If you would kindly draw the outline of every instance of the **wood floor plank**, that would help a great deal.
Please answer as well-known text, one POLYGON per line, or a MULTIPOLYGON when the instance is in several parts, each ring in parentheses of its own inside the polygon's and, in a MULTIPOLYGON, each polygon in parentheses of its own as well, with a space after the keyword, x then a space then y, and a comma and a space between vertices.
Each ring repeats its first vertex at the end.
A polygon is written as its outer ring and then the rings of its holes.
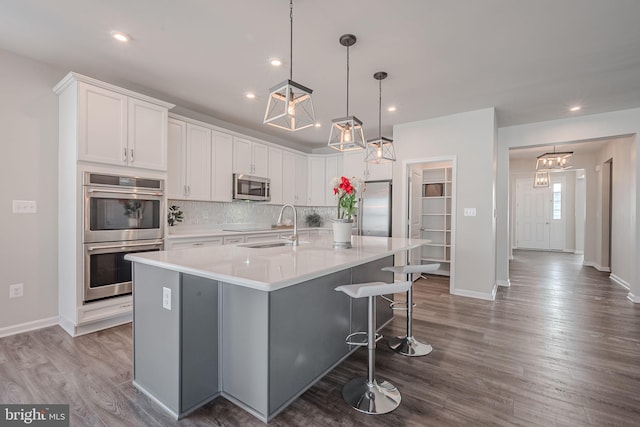
MULTIPOLYGON (((410 358, 394 354, 382 340, 376 353, 378 376, 392 382, 402 392, 402 404, 393 413, 370 417, 357 412, 343 402, 340 389, 350 378, 366 375, 366 351, 358 350, 270 422, 274 426, 501 426, 639 426, 640 420, 640 306, 625 299, 627 291, 610 281, 607 274, 582 265, 582 257, 573 254, 517 251, 510 265, 511 287, 498 289, 495 302, 450 295, 448 278, 435 276, 419 280, 414 286, 414 336, 434 347, 433 353, 424 357, 410 358)), ((59 326, 0 339, 0 403, 69 403, 73 426, 259 426, 263 423, 225 399, 219 398, 178 422, 132 385, 132 350, 131 325, 122 326, 72 339, 59 326)), ((403 334, 406 322, 402 312, 396 312, 396 318, 383 332, 387 338, 403 334)))

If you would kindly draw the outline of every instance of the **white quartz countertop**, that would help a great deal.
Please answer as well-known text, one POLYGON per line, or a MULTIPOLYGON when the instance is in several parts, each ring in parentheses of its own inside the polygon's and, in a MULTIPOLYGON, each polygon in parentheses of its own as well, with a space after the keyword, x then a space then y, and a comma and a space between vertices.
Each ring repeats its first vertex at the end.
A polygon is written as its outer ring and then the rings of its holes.
POLYGON ((303 240, 297 247, 283 246, 268 248, 251 248, 238 245, 213 246, 153 252, 127 254, 124 259, 166 269, 266 291, 272 291, 362 264, 429 243, 430 240, 360 236, 352 236, 352 249, 333 248, 333 235, 319 235, 303 240))

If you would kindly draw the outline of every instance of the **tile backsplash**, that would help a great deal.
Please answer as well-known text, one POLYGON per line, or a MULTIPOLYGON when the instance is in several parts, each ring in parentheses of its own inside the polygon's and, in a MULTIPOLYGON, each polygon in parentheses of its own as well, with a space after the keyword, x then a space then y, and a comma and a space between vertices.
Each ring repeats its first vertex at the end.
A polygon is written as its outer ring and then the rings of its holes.
MULTIPOLYGON (((176 205, 185 213, 183 222, 169 228, 170 233, 179 232, 181 228, 221 229, 227 226, 241 225, 245 224, 250 225, 270 225, 275 224, 282 205, 273 205, 261 203, 241 202, 226 203, 177 200, 168 200, 168 206, 176 205)), ((305 219, 308 214, 314 212, 319 214, 323 220, 322 227, 331 227, 331 219, 336 217, 336 207, 296 207, 298 218, 298 227, 307 227, 305 219)), ((284 214, 284 219, 293 219, 292 213, 288 209, 284 214)))

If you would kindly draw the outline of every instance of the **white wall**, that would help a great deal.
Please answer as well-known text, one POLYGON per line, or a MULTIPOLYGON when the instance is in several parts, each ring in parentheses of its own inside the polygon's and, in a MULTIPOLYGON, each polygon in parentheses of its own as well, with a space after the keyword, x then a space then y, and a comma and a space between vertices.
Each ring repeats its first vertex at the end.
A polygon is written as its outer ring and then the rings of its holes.
MULTIPOLYGON (((602 183, 603 163, 613 158, 611 241, 611 273, 628 285, 633 279, 636 259, 630 256, 635 248, 635 242, 629 237, 629 230, 636 225, 631 223, 634 214, 631 203, 634 196, 631 192, 633 187, 629 185, 633 180, 635 172, 630 154, 634 144, 634 137, 628 137, 609 141, 605 147, 598 152, 596 161, 598 166, 597 179, 602 183)), ((596 242, 597 254, 595 262, 598 266, 607 264, 608 255, 602 252, 606 249, 603 233, 598 233, 596 242)), ((598 220, 605 217, 604 210, 609 208, 602 205, 602 185, 598 186, 597 207, 598 220)))
POLYGON ((456 280, 451 292, 456 294, 488 299, 493 299, 495 294, 495 243, 494 190, 495 140, 496 135, 495 120, 495 110, 491 108, 394 126, 394 139, 397 161, 393 174, 394 182, 393 202, 396 209, 401 209, 401 215, 394 215, 393 236, 406 236, 407 200, 407 163, 424 162, 444 157, 455 156, 456 160, 455 192, 456 196, 455 231, 452 257, 454 261, 452 275, 456 280), (477 217, 463 217, 463 208, 476 208, 477 217))
MULTIPOLYGON (((640 108, 627 110, 523 125, 502 128, 498 129, 498 167, 497 171, 498 215, 496 272, 498 282, 508 281, 509 273, 509 220, 508 216, 509 158, 508 152, 510 148, 543 145, 551 145, 573 141, 580 141, 626 135, 632 135, 634 141, 624 155, 628 158, 631 170, 626 191, 629 198, 628 227, 623 246, 629 250, 625 255, 625 262, 633 262, 637 257, 640 238, 640 229, 637 225, 637 213, 640 208, 640 197, 636 194, 640 188, 640 160, 637 155, 637 135, 640 131, 640 108)), ((640 263, 635 263, 629 283, 630 291, 628 297, 635 302, 640 302, 640 263)), ((589 243, 588 234, 585 240, 585 260, 589 243)), ((587 198, 587 211, 590 205, 588 193, 587 198)), ((588 183, 590 170, 586 169, 588 183)))
POLYGON ((8 327, 55 317, 58 313, 57 292, 57 196, 58 99, 51 89, 64 75, 63 71, 0 49, 0 61, 2 72, 0 83, 0 141, 2 153, 0 157, 0 222, 1 226, 0 257, 0 335, 8 331, 8 327), (12 214, 12 200, 36 200, 38 213, 27 215, 12 214), (9 300, 9 285, 15 283, 24 283, 24 297, 9 300))

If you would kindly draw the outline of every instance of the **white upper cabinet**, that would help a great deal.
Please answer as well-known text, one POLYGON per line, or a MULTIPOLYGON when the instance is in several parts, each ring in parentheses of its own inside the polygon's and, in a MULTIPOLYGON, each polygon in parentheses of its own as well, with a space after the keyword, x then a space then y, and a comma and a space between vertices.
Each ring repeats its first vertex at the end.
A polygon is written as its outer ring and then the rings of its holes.
POLYGON ((127 141, 127 121, 128 97, 124 95, 84 83, 78 84, 78 160, 121 165, 126 164, 129 156, 127 141))
MULTIPOLYGON (((283 184, 282 199, 282 204, 296 204, 296 192, 295 188, 297 187, 296 182, 296 154, 288 151, 283 151, 283 157, 282 180, 283 184)), ((305 180, 305 186, 306 184, 306 178, 305 180)))
POLYGON ((129 166, 148 169, 167 170, 167 109, 163 107, 141 100, 133 98, 129 98, 128 103, 128 130, 129 166))
POLYGON ((295 199, 294 204, 303 206, 307 204, 307 193, 308 169, 307 156, 295 154, 295 178, 293 183, 287 181, 283 182, 285 186, 292 186, 295 192, 294 199, 295 199))
POLYGON ((262 144, 238 137, 233 137, 233 173, 243 173, 266 178, 269 172, 268 167, 268 147, 262 144))
POLYGON ((342 165, 342 155, 333 155, 325 158, 325 206, 333 206, 335 203, 335 198, 333 194, 333 189, 331 186, 331 181, 333 177, 338 177, 341 175, 342 165))
POLYGON ((380 164, 370 163, 366 163, 366 180, 368 181, 387 180, 391 180, 393 175, 392 170, 394 162, 389 162, 380 164))
POLYGON ((271 199, 270 203, 275 204, 283 204, 283 198, 284 190, 283 186, 284 182, 283 179, 283 151, 276 148, 268 147, 268 153, 269 159, 268 159, 270 184, 271 199))
POLYGON ((166 191, 168 199, 181 199, 186 196, 185 165, 186 133, 186 122, 170 118, 168 120, 167 155, 168 159, 167 166, 167 176, 166 191))
POLYGON ((79 81, 78 86, 78 160, 165 171, 167 167, 167 107, 132 97, 110 90, 79 81))
POLYGON ((172 199, 215 201, 231 201, 232 195, 232 136, 195 123, 188 123, 182 120, 170 118, 168 122, 168 156, 167 198, 172 199))
POLYGON ((211 199, 215 201, 228 202, 232 200, 232 174, 233 144, 231 135, 215 131, 212 132, 212 148, 211 199))
POLYGON ((211 158, 212 160, 211 139, 212 133, 210 129, 200 126, 188 123, 187 128, 186 159, 185 168, 186 198, 197 200, 210 200, 211 196, 211 158))
POLYGON ((308 174, 309 178, 308 193, 308 205, 313 206, 321 206, 325 205, 325 196, 327 188, 327 180, 325 174, 325 157, 309 157, 308 162, 308 174))

